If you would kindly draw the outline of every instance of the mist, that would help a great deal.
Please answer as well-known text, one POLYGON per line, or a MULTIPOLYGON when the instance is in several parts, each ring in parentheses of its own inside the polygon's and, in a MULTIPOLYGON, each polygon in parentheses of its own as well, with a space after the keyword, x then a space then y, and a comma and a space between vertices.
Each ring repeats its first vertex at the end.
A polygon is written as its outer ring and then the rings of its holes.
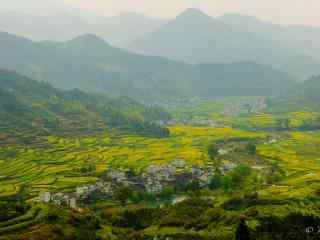
POLYGON ((280 1, 274 0, 267 1, 245 0, 238 1, 228 0, 177 0, 173 1, 167 0, 159 1, 151 0, 140 0, 136 1, 128 0, 94 0, 90 1, 84 0, 30 0, 26 1, 14 0, 1 2, 0 11, 12 11, 26 13, 36 15, 52 15, 63 12, 86 15, 93 14, 103 16, 114 16, 122 13, 133 12, 155 17, 172 18, 182 12, 187 8, 197 8, 212 16, 219 16, 225 14, 234 13, 259 17, 261 19, 275 23, 287 25, 305 25, 320 26, 320 17, 318 13, 320 9, 320 2, 316 0, 300 1, 302 0, 284 0, 280 1))

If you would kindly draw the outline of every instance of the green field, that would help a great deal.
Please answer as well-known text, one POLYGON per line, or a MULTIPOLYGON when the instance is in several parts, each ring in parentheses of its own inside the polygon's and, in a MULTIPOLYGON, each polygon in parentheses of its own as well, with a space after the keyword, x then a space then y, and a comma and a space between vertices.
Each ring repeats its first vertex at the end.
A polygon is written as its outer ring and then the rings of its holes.
POLYGON ((70 135, 35 135, 30 132, 20 132, 15 139, 8 139, 5 134, 1 135, 0 154, 0 202, 21 197, 26 198, 29 207, 0 221, 0 239, 31 239, 38 234, 41 240, 54 236, 58 239, 85 239, 96 234, 97 239, 153 239, 157 236, 168 237, 175 239, 202 239, 207 240, 234 239, 235 233, 241 219, 245 219, 245 224, 256 239, 265 239, 257 235, 272 226, 276 230, 269 239, 287 239, 282 235, 277 236, 277 232, 290 231, 292 235, 306 236, 303 231, 306 223, 318 223, 320 216, 319 206, 320 174, 320 132, 316 130, 302 131, 299 127, 307 122, 318 118, 319 114, 311 111, 301 111, 289 112, 282 116, 270 112, 242 113, 237 116, 226 116, 220 113, 225 107, 235 103, 237 98, 227 98, 207 101, 193 108, 182 108, 174 110, 173 117, 182 120, 188 116, 194 119, 210 119, 223 123, 226 127, 213 127, 182 124, 169 126, 170 136, 166 137, 143 136, 115 131, 100 133, 70 135), (61 206, 39 204, 34 202, 40 191, 61 192, 74 192, 77 186, 85 185, 99 181, 110 167, 125 171, 130 169, 139 174, 152 164, 161 165, 173 162, 177 159, 184 159, 187 164, 187 172, 195 165, 204 166, 225 163, 248 167, 252 170, 246 179, 240 176, 241 184, 227 188, 224 182, 233 175, 233 171, 224 174, 219 188, 206 187, 194 192, 175 192, 174 198, 182 197, 185 201, 167 205, 158 200, 142 200, 138 203, 128 200, 126 206, 120 206, 116 199, 94 202, 79 210, 73 210, 61 206), (291 126, 287 129, 277 129, 280 119, 288 118, 291 126), (210 155, 210 148, 224 150, 223 154, 210 155), (79 222, 89 227, 84 232, 79 229, 79 222), (247 152, 250 145, 254 145, 254 153, 247 152))
MULTIPOLYGON (((142 137, 131 135, 101 135, 77 137, 42 137, 36 140, 32 145, 14 144, 0 148, 0 196, 12 196, 27 187, 32 196, 41 190, 60 191, 73 191, 76 186, 97 181, 100 174, 106 171, 110 166, 125 170, 129 168, 141 173, 149 164, 158 164, 169 163, 178 158, 184 158, 189 166, 205 164, 209 159, 207 152, 207 145, 218 140, 238 137, 245 138, 260 139, 257 147, 259 155, 269 159, 269 163, 278 162, 287 175, 279 185, 261 190, 266 194, 277 192, 289 197, 294 196, 302 197, 319 188, 320 154, 318 150, 320 145, 320 132, 287 132, 275 133, 247 131, 229 128, 217 128, 182 126, 170 127, 171 134, 170 138, 158 138, 142 137), (93 171, 83 173, 82 167, 94 166, 93 171), (274 143, 269 143, 273 137, 279 139, 274 143)), ((252 164, 248 159, 248 164, 252 164)), ((231 161, 236 161, 236 158, 231 161)))
POLYGON ((207 145, 215 139, 231 137, 265 137, 266 133, 257 133, 233 129, 217 129, 201 127, 193 127, 177 126, 171 128, 171 137, 167 138, 156 138, 120 135, 103 135, 76 137, 51 137, 39 138, 31 145, 14 144, 0 148, 0 176, 1 181, 0 192, 1 196, 6 196, 18 193, 22 186, 27 187, 32 193, 40 190, 47 189, 58 191, 68 191, 78 185, 96 181, 99 173, 107 170, 110 166, 123 170, 131 168, 139 172, 151 164, 158 164, 169 163, 178 158, 183 158, 190 166, 194 164, 203 164, 208 161, 207 150, 207 145), (82 168, 93 164, 96 170, 89 174, 80 173, 82 168))

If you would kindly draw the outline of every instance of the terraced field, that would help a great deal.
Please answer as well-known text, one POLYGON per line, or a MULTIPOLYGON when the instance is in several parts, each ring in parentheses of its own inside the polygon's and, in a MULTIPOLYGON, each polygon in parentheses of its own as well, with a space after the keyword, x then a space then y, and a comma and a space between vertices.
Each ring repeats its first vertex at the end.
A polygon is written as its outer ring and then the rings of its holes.
POLYGON ((4 146, 0 148, 0 196, 9 196, 17 193, 25 187, 30 191, 31 195, 35 195, 39 190, 48 189, 52 191, 71 191, 78 185, 93 182, 97 180, 100 173, 107 170, 111 166, 121 169, 126 169, 131 168, 138 172, 142 170, 152 163, 157 164, 161 164, 171 162, 178 158, 184 158, 189 165, 196 164, 202 164, 210 160, 207 154, 207 145, 216 139, 232 137, 242 137, 261 138, 266 137, 267 133, 257 133, 227 128, 221 128, 217 129, 202 127, 195 127, 178 126, 170 128, 171 138, 154 138, 134 136, 118 135, 101 135, 82 137, 69 138, 63 137, 49 137, 36 139, 35 143, 31 145, 15 144, 17 145, 4 146), (93 165, 93 171, 89 172, 83 172, 82 169, 93 165))
POLYGON ((288 198, 303 199, 313 193, 320 188, 320 132, 291 132, 286 134, 286 138, 283 139, 276 143, 263 145, 259 146, 259 154, 273 159, 277 159, 281 168, 285 171, 286 176, 277 186, 273 186, 264 190, 263 193, 270 196, 271 195, 288 198))
POLYGON ((203 100, 193 105, 180 106, 172 111, 173 116, 178 119, 200 119, 213 120, 217 122, 222 123, 228 126, 232 126, 242 128, 256 130, 269 130, 279 127, 279 120, 284 119, 288 119, 291 128, 297 128, 306 123, 310 123, 320 117, 320 113, 308 108, 301 108, 297 107, 293 108, 282 109, 278 111, 275 106, 258 109, 254 112, 251 112, 252 106, 250 108, 250 103, 259 101, 260 97, 225 97, 227 98, 222 98, 203 100))
MULTIPOLYGON (((47 207, 38 205, 29 209, 26 213, 14 218, 1 222, 0 223, 0 236, 4 234, 10 233, 24 229, 42 222, 47 215, 48 214, 47 207)), ((1 236, 0 239, 2 239, 1 236)))
POLYGON ((40 190, 61 191, 73 191, 76 186, 97 181, 101 173, 107 170, 110 166, 121 169, 131 168, 139 172, 151 164, 158 164, 169 163, 178 158, 183 158, 190 166, 194 164, 203 164, 210 161, 207 152, 207 145, 213 141, 233 137, 257 138, 261 139, 258 148, 258 154, 268 159, 272 162, 278 162, 281 168, 285 170, 285 179, 276 186, 267 187, 260 193, 265 194, 281 194, 277 196, 302 198, 320 188, 320 132, 307 132, 275 133, 246 131, 229 128, 219 128, 197 127, 176 126, 170 128, 171 138, 155 138, 113 134, 77 137, 48 137, 35 139, 32 145, 17 144, 0 147, 0 196, 5 197, 16 194, 28 188, 31 197, 36 195, 40 190), (269 140, 276 136, 279 140, 275 142, 269 140), (91 167, 91 171, 82 171, 89 166, 91 167))

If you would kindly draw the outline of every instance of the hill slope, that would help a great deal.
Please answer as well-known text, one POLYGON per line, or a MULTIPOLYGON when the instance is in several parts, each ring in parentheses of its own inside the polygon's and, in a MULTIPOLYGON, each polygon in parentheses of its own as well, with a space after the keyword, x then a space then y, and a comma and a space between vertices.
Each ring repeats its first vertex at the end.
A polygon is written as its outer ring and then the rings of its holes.
POLYGON ((280 97, 274 98, 270 101, 268 111, 273 113, 282 114, 289 112, 307 111, 316 112, 320 112, 320 99, 319 95, 320 89, 320 76, 315 76, 302 83, 297 84, 289 91, 284 95, 280 97))
POLYGON ((146 107, 127 98, 117 99, 111 99, 101 96, 87 94, 78 90, 66 91, 57 90, 45 82, 38 82, 10 71, 0 70, 0 123, 1 133, 12 134, 27 132, 42 134, 66 134, 70 133, 75 134, 89 133, 99 131, 117 130, 146 135, 164 136, 168 135, 168 130, 151 123, 157 120, 169 118, 167 113, 158 108, 146 107))
POLYGON ((252 63, 224 64, 208 64, 204 66, 196 66, 159 57, 137 55, 111 46, 103 40, 94 35, 86 34, 67 42, 60 43, 54 42, 35 42, 9 34, 0 32, 0 50, 2 54, 0 61, 0 67, 15 70, 35 79, 48 81, 57 87, 68 89, 79 88, 87 91, 129 96, 140 98, 154 98, 188 96, 229 96, 233 94, 238 95, 276 95, 292 84, 293 78, 282 72, 266 67, 252 63), (236 90, 240 83, 242 87, 241 91, 236 90))
POLYGON ((221 21, 239 31, 243 31, 252 33, 264 38, 272 41, 284 47, 288 47, 292 49, 298 49, 302 53, 312 56, 320 60, 320 27, 304 26, 287 26, 279 25, 263 21, 255 17, 233 14, 227 14, 229 15, 224 15, 218 18, 221 21))
POLYGON ((256 62, 265 65, 272 66, 278 69, 295 74, 301 78, 305 78, 317 73, 320 61, 312 57, 300 53, 293 49, 282 46, 270 40, 255 34, 235 28, 219 20, 206 15, 200 11, 195 9, 188 9, 173 20, 156 31, 130 44, 128 48, 137 52, 145 54, 161 56, 193 63, 198 63, 209 62, 214 63, 221 62, 228 63, 232 62, 249 61, 256 62))

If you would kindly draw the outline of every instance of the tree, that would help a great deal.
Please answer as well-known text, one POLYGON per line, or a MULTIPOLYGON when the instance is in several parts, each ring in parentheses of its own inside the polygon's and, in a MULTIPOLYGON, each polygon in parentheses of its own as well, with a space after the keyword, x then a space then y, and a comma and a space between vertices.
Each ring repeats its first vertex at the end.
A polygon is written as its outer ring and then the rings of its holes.
POLYGON ((221 181, 221 185, 222 187, 225 192, 229 192, 232 188, 232 180, 231 176, 226 176, 222 177, 221 181))
POLYGON ((138 203, 143 200, 143 197, 141 193, 137 191, 132 191, 129 197, 130 201, 134 203, 138 203))
POLYGON ((246 150, 248 154, 252 155, 256 155, 256 145, 252 143, 250 143, 246 146, 246 150))
POLYGON ((161 200, 166 201, 171 200, 173 198, 174 192, 175 192, 173 187, 171 186, 166 186, 168 187, 164 187, 160 195, 161 200))
POLYGON ((218 147, 214 144, 210 144, 208 147, 208 154, 210 157, 212 161, 216 156, 217 156, 219 151, 218 147))
POLYGON ((132 193, 132 189, 130 187, 126 186, 122 186, 118 188, 117 188, 114 193, 113 195, 114 199, 118 201, 123 205, 125 204, 131 195, 132 193))
POLYGON ((142 192, 144 193, 141 193, 143 201, 144 200, 150 202, 154 202, 156 201, 156 197, 155 194, 147 192, 142 192))
POLYGON ((200 189, 200 185, 199 181, 193 180, 189 183, 188 182, 187 189, 189 191, 196 191, 200 189))
POLYGON ((248 176, 250 176, 252 172, 250 168, 246 166, 242 165, 240 165, 233 169, 233 170, 230 175, 232 183, 232 187, 235 188, 241 186, 248 176))
POLYGON ((241 219, 240 222, 237 227, 235 235, 235 240, 250 240, 250 232, 247 225, 246 224, 245 220, 243 219, 241 219))
POLYGON ((210 180, 209 187, 211 189, 217 189, 221 187, 222 185, 222 176, 221 174, 217 172, 210 180))
POLYGON ((288 118, 281 118, 277 120, 279 128, 282 130, 286 130, 290 129, 290 119, 288 118))

